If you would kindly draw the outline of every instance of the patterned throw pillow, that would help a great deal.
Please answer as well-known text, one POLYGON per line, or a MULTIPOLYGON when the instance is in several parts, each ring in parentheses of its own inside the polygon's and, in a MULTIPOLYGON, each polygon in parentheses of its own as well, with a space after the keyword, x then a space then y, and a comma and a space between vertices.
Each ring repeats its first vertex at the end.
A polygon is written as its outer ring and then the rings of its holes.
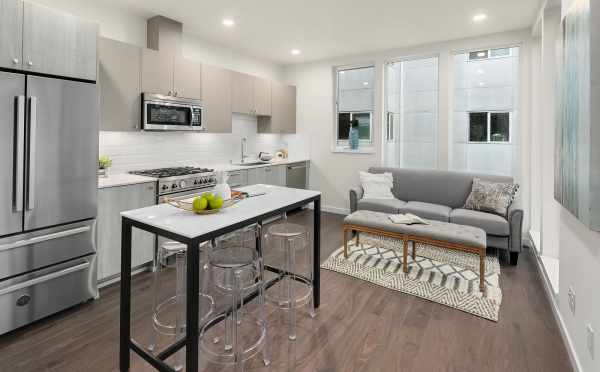
POLYGON ((519 184, 507 183, 499 183, 487 181, 477 178, 473 178, 472 190, 464 206, 465 209, 475 210, 497 214, 506 217, 508 212, 508 208, 512 203, 519 188, 519 184))

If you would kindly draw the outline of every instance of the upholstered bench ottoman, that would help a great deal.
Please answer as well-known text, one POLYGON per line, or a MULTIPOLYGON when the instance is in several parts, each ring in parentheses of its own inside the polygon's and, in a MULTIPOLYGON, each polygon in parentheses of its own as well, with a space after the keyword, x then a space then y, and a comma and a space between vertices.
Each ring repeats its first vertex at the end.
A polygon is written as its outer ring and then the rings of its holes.
POLYGON ((344 248, 344 256, 348 258, 347 240, 348 232, 355 231, 357 245, 359 241, 359 236, 361 232, 403 240, 403 272, 408 273, 407 259, 409 242, 413 242, 413 260, 416 254, 416 243, 428 244, 442 248, 462 251, 479 255, 480 259, 480 291, 485 290, 486 232, 480 228, 431 220, 425 220, 430 224, 415 224, 409 225, 392 223, 389 218, 389 214, 365 210, 359 210, 347 216, 344 220, 343 228, 344 248))

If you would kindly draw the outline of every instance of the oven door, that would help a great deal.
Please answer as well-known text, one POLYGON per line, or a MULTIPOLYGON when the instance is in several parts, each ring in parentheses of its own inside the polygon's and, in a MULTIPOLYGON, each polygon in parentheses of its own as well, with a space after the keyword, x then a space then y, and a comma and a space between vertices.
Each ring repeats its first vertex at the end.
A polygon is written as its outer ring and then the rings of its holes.
POLYGON ((201 107, 189 104, 172 102, 165 100, 143 100, 143 118, 142 129, 147 130, 174 131, 203 131, 201 120, 201 107))

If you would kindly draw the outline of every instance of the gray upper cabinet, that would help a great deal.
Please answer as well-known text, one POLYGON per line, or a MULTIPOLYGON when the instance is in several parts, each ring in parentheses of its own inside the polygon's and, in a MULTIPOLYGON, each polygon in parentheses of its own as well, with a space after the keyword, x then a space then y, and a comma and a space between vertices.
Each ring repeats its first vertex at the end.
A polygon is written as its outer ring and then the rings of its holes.
POLYGON ((255 114, 259 116, 271 116, 271 81, 266 79, 255 77, 254 80, 254 98, 255 114))
POLYGON ((272 99, 271 112, 271 117, 258 117, 258 133, 296 133, 296 87, 275 82, 271 82, 272 99))
POLYGON ((180 57, 174 57, 170 54, 163 53, 150 49, 144 49, 142 53, 142 91, 146 92, 200 99, 201 97, 201 64, 184 59, 180 57))
POLYGON ((135 131, 140 130, 141 122, 141 96, 140 92, 141 86, 141 60, 142 48, 106 38, 99 38, 98 47, 99 61, 98 78, 100 93, 100 130, 109 131, 135 131))
POLYGON ((231 133, 232 129, 231 88, 231 71, 213 66, 203 64, 202 69, 203 105, 202 120, 207 132, 218 133, 231 133))
POLYGON ((142 91, 167 95, 172 95, 173 93, 172 87, 173 69, 173 56, 149 49, 142 49, 142 91))
POLYGON ((0 0, 0 67, 18 69, 22 69, 22 39, 23 3, 19 0, 0 0))
POLYGON ((271 82, 268 80, 237 72, 232 72, 232 112, 252 115, 265 116, 271 115, 271 82))
POLYGON ((56 11, 47 7, 26 1, 24 5, 23 28, 23 69, 27 71, 91 80, 96 80, 97 63, 96 59, 98 24, 83 20, 75 16, 56 11))
POLYGON ((175 57, 174 61, 173 76, 173 90, 175 96, 190 98, 202 98, 201 84, 202 68, 201 64, 186 59, 181 57, 175 57))
POLYGON ((254 115, 254 77, 249 75, 237 72, 231 72, 232 77, 231 80, 231 103, 233 112, 254 115))

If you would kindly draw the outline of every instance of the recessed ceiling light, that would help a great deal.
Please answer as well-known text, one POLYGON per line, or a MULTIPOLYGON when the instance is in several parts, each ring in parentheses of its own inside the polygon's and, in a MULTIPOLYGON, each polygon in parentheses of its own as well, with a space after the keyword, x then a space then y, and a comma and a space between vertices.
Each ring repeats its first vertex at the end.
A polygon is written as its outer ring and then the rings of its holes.
POLYGON ((480 81, 478 85, 481 87, 485 86, 485 83, 481 82, 480 81))
POLYGON ((227 19, 225 19, 222 20, 222 24, 227 27, 233 27, 235 24, 234 20, 225 18, 227 19))
POLYGON ((479 13, 481 14, 477 14, 471 19, 475 22, 481 22, 487 19, 487 15, 483 13, 479 13))
POLYGON ((369 83, 365 81, 366 82, 363 82, 364 87, 365 86, 369 85, 369 83))
POLYGON ((301 54, 301 51, 298 49, 292 49, 291 52, 292 55, 297 55, 301 54))

